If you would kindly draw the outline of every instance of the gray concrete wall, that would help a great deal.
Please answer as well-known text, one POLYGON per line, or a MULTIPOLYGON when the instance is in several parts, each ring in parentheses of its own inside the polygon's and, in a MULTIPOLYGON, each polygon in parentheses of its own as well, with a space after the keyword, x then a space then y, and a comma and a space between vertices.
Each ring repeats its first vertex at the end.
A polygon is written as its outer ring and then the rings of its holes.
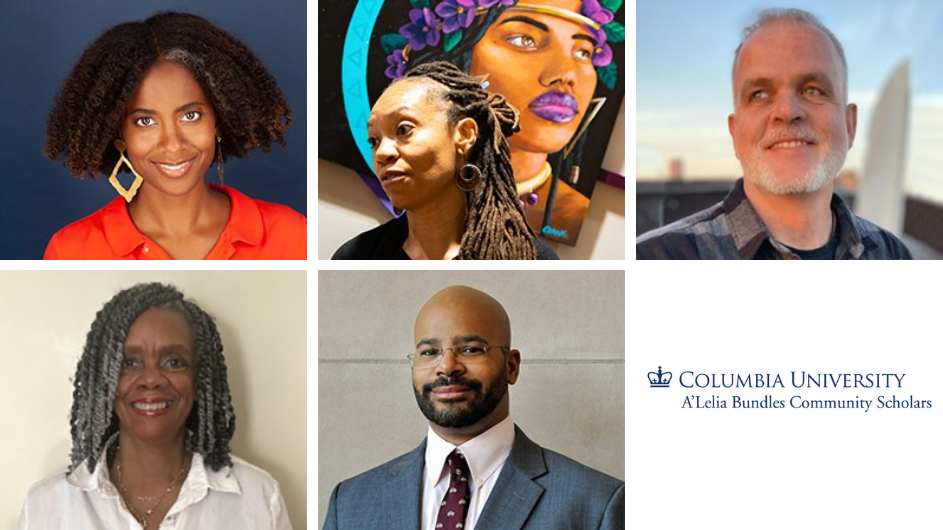
POLYGON ((512 419, 537 443, 624 480, 625 370, 624 362, 625 326, 624 271, 319 271, 318 276, 318 525, 323 525, 332 488, 340 481, 370 469, 416 447, 425 435, 428 425, 417 406, 411 390, 411 370, 406 355, 412 351, 414 317, 423 303, 440 288, 459 283, 488 292, 503 304, 511 318, 512 346, 522 352, 521 378, 510 390, 512 419))

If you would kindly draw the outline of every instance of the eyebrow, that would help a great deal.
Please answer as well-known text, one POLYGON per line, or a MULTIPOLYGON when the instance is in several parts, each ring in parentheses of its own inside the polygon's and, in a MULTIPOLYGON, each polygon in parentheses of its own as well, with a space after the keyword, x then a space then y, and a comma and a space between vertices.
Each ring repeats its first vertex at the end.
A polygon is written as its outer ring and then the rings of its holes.
POLYGON ((477 342, 488 343, 485 339, 477 335, 464 335, 462 336, 458 336, 454 338, 456 343, 473 342, 477 342))
MULTIPOLYGON (((470 342, 479 342, 487 344, 488 342, 480 336, 476 335, 461 335, 453 337, 453 343, 460 344, 470 342)), ((418 342, 416 346, 417 349, 424 345, 436 346, 441 342, 436 338, 424 338, 418 342)))
POLYGON ((823 73, 819 72, 814 72, 801 76, 799 79, 799 84, 801 85, 813 82, 823 85, 826 90, 831 94, 835 91, 831 81, 829 77, 823 73))
POLYGON ((575 34, 571 37, 574 39, 578 39, 585 40, 589 42, 595 47, 597 43, 596 39, 593 38, 588 35, 582 34, 575 34))
MULTIPOLYGON (((811 82, 815 82, 823 85, 827 92, 834 95, 835 89, 830 79, 825 73, 819 72, 810 72, 793 78, 796 85, 803 85, 811 82)), ((752 89, 771 86, 776 83, 771 79, 763 77, 749 79, 744 83, 740 93, 740 99, 746 98, 752 89)))
POLYGON ((417 349, 424 345, 429 345, 433 346, 438 345, 439 341, 438 339, 432 338, 424 338, 418 342, 416 346, 417 349))
POLYGON ((769 86, 773 84, 772 80, 768 78, 764 78, 751 78, 744 82, 740 90, 740 99, 744 99, 747 95, 747 93, 756 88, 769 86))
MULTIPOLYGON (((193 101, 175 109, 173 113, 178 113, 193 107, 198 107, 205 106, 205 104, 201 102, 197 101, 193 101)), ((141 113, 146 114, 157 114, 157 111, 150 109, 138 108, 133 110, 128 113, 129 114, 141 113)))
MULTIPOLYGON (((390 116, 394 115, 401 114, 405 111, 410 111, 412 108, 406 105, 402 105, 389 113, 390 116)), ((369 118, 366 125, 368 129, 376 122, 376 116, 369 118)), ((409 117, 412 117, 411 113, 409 117)))
MULTIPOLYGON (((511 22, 520 22, 532 25, 545 32, 550 32, 549 27, 546 25, 532 18, 518 15, 519 16, 513 16, 506 19, 499 24, 500 25, 511 22)), ((591 42, 593 46, 597 46, 597 41, 588 35, 578 33, 573 35, 572 38, 585 40, 591 42)))
POLYGON ((163 347, 159 350, 161 354, 176 353, 190 353, 191 351, 189 347, 183 344, 171 344, 163 347))
MULTIPOLYGON (((190 353, 191 351, 189 347, 183 344, 171 344, 161 347, 159 350, 159 354, 164 355, 174 353, 190 353)), ((123 353, 126 355, 138 355, 143 354, 144 348, 139 345, 131 345, 124 348, 123 353)))
POLYGON ((548 26, 529 17, 523 16, 513 16, 506 19, 499 24, 500 25, 515 21, 525 23, 532 25, 545 32, 549 32, 548 26))

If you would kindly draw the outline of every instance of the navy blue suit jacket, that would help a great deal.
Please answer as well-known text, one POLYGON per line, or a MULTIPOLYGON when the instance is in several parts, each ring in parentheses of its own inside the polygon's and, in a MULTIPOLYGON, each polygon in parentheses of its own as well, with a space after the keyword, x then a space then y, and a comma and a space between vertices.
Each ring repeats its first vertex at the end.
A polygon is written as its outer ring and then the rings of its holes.
MULTIPOLYGON (((557 453, 542 448, 528 438, 515 425, 515 439, 511 451, 476 525, 476 530, 619 530, 624 529, 624 482, 599 472, 557 453)), ((360 530, 370 528, 401 530, 416 530, 420 528, 421 490, 426 440, 416 449, 380 466, 338 484, 332 493, 324 530, 360 530)))

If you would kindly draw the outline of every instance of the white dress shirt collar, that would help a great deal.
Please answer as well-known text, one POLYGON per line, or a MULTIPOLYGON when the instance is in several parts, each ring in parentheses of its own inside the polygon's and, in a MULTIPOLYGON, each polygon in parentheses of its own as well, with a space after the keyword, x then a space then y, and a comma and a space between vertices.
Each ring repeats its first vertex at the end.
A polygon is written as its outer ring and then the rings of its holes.
POLYGON ((513 444, 515 431, 513 422, 509 416, 481 434, 459 446, 454 445, 443 439, 430 427, 428 432, 425 458, 427 470, 433 470, 427 476, 433 486, 446 475, 444 464, 448 455, 457 448, 464 455, 474 481, 476 485, 480 485, 492 475, 507 459, 513 444), (441 470, 437 474, 434 470, 441 470))
MULTIPOLYGON (((177 501, 169 512, 174 513, 203 499, 210 489, 227 493, 241 494, 240 486, 230 467, 224 467, 217 471, 205 467, 202 455, 194 452, 190 469, 178 496, 177 501)), ((93 472, 89 472, 85 463, 78 465, 66 479, 69 484, 83 491, 89 491, 98 490, 103 497, 110 498, 119 497, 119 492, 110 478, 108 466, 106 461, 107 449, 114 441, 117 433, 110 438, 97 462, 93 472)))
MULTIPOLYGON (((162 521, 149 526, 163 530, 177 530, 197 528, 244 528, 280 530, 291 530, 287 512, 278 484, 268 473, 232 455, 232 466, 225 466, 218 471, 213 471, 207 467, 201 454, 194 454, 189 472, 174 503, 162 521)), ((129 529, 140 528, 109 477, 106 457, 101 455, 90 473, 87 466, 88 460, 75 468, 69 476, 60 472, 39 482, 31 488, 23 507, 18 528, 22 530, 72 530, 76 528, 129 529)), ((105 447, 111 446, 112 438, 105 447)))

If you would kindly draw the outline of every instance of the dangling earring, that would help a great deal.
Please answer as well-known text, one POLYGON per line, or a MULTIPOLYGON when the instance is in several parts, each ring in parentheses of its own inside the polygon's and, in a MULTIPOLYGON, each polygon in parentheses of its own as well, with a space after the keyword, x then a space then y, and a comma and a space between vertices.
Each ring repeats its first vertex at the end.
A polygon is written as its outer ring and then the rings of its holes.
POLYGON ((580 173, 580 167, 575 165, 571 169, 569 176, 569 183, 574 186, 578 185, 580 173))
MULTIPOLYGON (((471 164, 466 163, 454 174, 454 179, 457 187, 463 191, 468 192, 475 190, 482 181, 482 174, 479 168, 471 164)), ((464 149, 458 149, 457 154, 464 161, 464 149)))
POLYGON ((124 156, 125 144, 121 139, 115 139, 114 145, 121 155, 109 179, 109 182, 119 194, 130 204, 137 191, 143 182, 143 179, 135 170, 128 159, 124 156), (131 171, 136 177, 129 189, 125 189, 117 179, 117 174, 122 163, 125 163, 131 171))
POLYGON ((474 191, 480 184, 482 180, 482 174, 480 169, 476 165, 466 163, 455 175, 455 182, 458 188, 466 192, 474 191))
POLYGON ((221 136, 219 128, 216 128, 215 131, 217 142, 218 153, 217 154, 217 168, 221 186, 222 185, 225 185, 224 182, 223 157, 221 147, 221 136))

